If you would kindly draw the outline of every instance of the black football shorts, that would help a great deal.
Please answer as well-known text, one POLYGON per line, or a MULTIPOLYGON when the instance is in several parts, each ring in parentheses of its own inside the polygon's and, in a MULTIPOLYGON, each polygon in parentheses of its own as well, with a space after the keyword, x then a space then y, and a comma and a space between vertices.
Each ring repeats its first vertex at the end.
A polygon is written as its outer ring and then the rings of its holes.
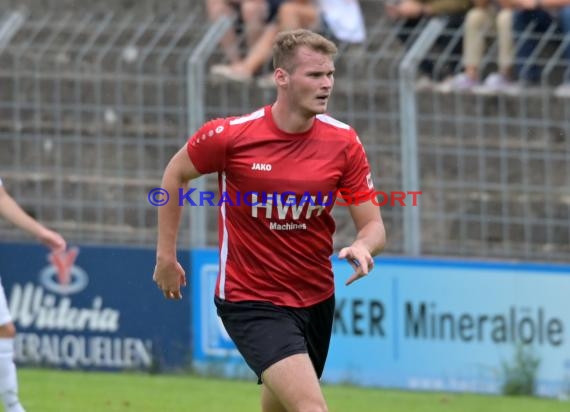
POLYGON ((331 297, 310 307, 302 308, 297 308, 278 306, 269 302, 251 301, 231 302, 215 297, 217 312, 221 319, 226 330, 248 365, 255 373, 259 379, 258 383, 262 383, 261 378, 263 371, 273 364, 291 355, 302 353, 308 353, 318 377, 321 377, 328 353, 334 316, 335 298, 333 294, 331 297))

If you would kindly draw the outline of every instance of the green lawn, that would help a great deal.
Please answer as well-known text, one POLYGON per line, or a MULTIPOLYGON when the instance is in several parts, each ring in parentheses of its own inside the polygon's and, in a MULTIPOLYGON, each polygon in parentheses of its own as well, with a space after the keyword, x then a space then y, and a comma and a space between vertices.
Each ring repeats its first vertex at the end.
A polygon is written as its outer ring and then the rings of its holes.
MULTIPOLYGON (((26 369, 20 368, 19 375, 21 397, 27 412, 85 412, 98 411, 113 412, 117 411, 156 412, 244 412, 259 411, 258 401, 259 387, 253 382, 217 380, 187 376, 154 376, 134 374, 89 373, 26 369)), ((423 393, 359 388, 340 386, 325 386, 324 390, 331 412, 433 412, 453 411, 462 412, 570 412, 570 403, 554 400, 527 398, 515 398, 454 394, 423 393)))

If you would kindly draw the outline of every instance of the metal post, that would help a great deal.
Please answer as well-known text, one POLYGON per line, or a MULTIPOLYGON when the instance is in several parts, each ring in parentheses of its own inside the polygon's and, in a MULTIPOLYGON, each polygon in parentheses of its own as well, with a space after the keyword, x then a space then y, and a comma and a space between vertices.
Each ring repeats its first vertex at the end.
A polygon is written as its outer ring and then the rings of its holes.
MULTIPOLYGON (((187 106, 188 114, 188 135, 192 135, 205 122, 205 66, 214 49, 234 21, 230 18, 225 17, 217 20, 211 25, 206 33, 190 56, 188 62, 187 76, 188 94, 187 106)), ((190 244, 192 248, 201 247, 205 247, 207 243, 207 229, 206 225, 207 221, 207 212, 205 207, 192 207, 190 213, 190 244)), ((194 181, 193 186, 200 192, 205 189, 205 178, 204 176, 194 181)))
MULTIPOLYGON (((445 27, 446 20, 442 18, 432 18, 413 45, 404 56, 399 68, 400 113, 402 176, 402 191, 419 191, 420 187, 418 163, 419 163, 417 129, 417 123, 418 119, 415 89, 415 83, 418 64, 425 56, 445 27)), ((417 207, 404 207, 404 253, 415 257, 421 254, 421 226, 420 211, 421 199, 420 198, 417 207)))
POLYGON ((7 14, 5 18, 0 21, 0 50, 4 48, 9 43, 12 38, 24 23, 26 18, 22 12, 16 11, 7 14))

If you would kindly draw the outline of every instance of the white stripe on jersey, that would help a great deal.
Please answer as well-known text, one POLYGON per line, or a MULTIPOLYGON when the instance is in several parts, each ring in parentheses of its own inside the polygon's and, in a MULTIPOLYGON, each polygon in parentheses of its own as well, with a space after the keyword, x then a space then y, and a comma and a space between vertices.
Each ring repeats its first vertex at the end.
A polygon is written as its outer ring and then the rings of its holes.
POLYGON ((325 123, 344 129, 349 130, 350 126, 340 121, 335 119, 328 115, 322 114, 320 114, 316 116, 317 119, 325 123))
MULTIPOLYGON (((220 254, 220 270, 219 291, 219 295, 220 299, 225 299, 225 289, 226 271, 226 267, 228 251, 228 234, 226 220, 226 202, 222 202, 221 210, 223 230, 221 247, 220 254)), ((226 193, 226 175, 224 171, 222 174, 222 193, 226 193)))
POLYGON ((265 113, 265 108, 262 108, 248 115, 234 119, 229 122, 230 125, 236 125, 240 124, 263 117, 265 113))

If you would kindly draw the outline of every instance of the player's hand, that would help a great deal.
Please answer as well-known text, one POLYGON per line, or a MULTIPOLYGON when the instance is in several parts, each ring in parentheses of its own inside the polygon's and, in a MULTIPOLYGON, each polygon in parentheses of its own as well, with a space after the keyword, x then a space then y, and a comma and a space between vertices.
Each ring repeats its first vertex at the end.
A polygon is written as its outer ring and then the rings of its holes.
POLYGON ((62 236, 58 233, 48 229, 44 229, 38 236, 39 241, 47 247, 54 253, 60 253, 65 251, 67 247, 66 242, 62 236))
POLYGON ((341 260, 346 258, 355 271, 346 282, 346 285, 349 285, 355 281, 365 276, 373 269, 374 262, 370 253, 366 248, 355 246, 353 246, 342 248, 338 256, 341 260))
POLYGON ((180 290, 181 286, 186 286, 186 278, 185 273, 180 263, 176 261, 168 262, 162 262, 158 261, 154 269, 153 279, 164 294, 165 298, 178 300, 182 299, 182 294, 180 290))

